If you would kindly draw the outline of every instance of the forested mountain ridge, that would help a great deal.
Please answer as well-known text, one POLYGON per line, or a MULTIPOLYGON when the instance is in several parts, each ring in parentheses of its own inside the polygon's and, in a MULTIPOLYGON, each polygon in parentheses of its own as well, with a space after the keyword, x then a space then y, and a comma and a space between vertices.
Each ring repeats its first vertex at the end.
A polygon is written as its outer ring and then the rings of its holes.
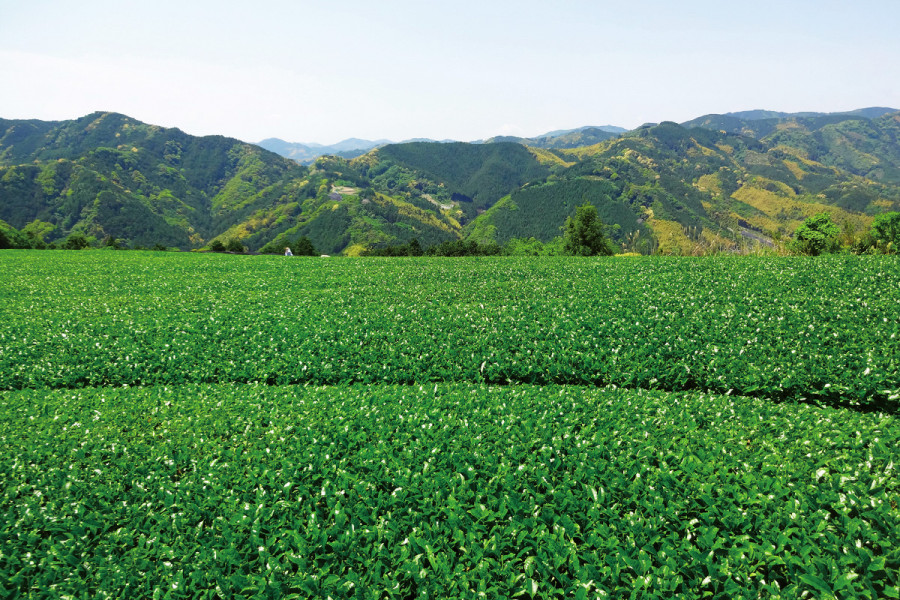
MULTIPOLYGON (((702 128, 687 128, 670 122, 641 128, 611 140, 583 148, 547 150, 526 147, 533 159, 515 163, 532 169, 529 177, 506 180, 510 194, 498 197, 503 188, 494 188, 471 206, 452 175, 473 171, 460 168, 458 153, 473 158, 473 145, 431 147, 427 145, 386 146, 349 163, 354 166, 366 165, 374 187, 439 200, 444 207, 466 212, 456 215, 463 227, 462 236, 479 242, 504 244, 515 238, 535 238, 544 243, 559 235, 562 224, 583 201, 594 203, 620 248, 637 251, 686 253, 700 248, 725 249, 744 243, 785 239, 808 217, 827 210, 849 231, 863 231, 876 213, 899 209, 900 190, 895 185, 859 175, 806 158, 802 146, 813 134, 798 135, 796 140, 774 144, 753 137, 702 128)), ((507 167, 515 162, 511 151, 503 157, 507 167)), ((491 165, 483 156, 472 164, 491 165)), ((854 123, 859 117, 851 116, 843 118, 854 123)), ((895 117, 881 117, 886 122, 895 117)))
POLYGON ((880 181, 900 183, 900 113, 893 109, 873 108, 846 113, 802 115, 798 116, 745 118, 734 115, 707 115, 682 124, 686 127, 699 127, 755 137, 770 146, 781 146, 800 152, 805 159, 840 168, 854 174, 880 181))
MULTIPOLYGON (((802 146, 814 138, 813 133, 794 130, 796 136, 765 139, 708 129, 683 127, 673 123, 663 123, 657 126, 640 128, 620 138, 591 148, 566 151, 581 162, 567 170, 582 177, 585 172, 609 181, 624 181, 622 197, 647 216, 646 223, 654 229, 656 241, 684 248, 686 244, 673 222, 678 224, 684 235, 697 237, 696 227, 709 243, 723 243, 737 233, 756 238, 786 238, 806 218, 820 212, 831 212, 837 220, 858 231, 866 226, 874 214, 900 208, 900 188, 890 182, 875 180, 811 159, 802 146)), ((878 118, 875 127, 889 126, 898 118, 896 114, 878 118)), ((890 161, 890 153, 886 153, 880 164, 890 161)), ((858 123, 854 117, 846 122, 858 123)))
MULTIPOLYGON (((429 139, 412 139, 397 143, 388 139, 370 140, 350 138, 334 144, 326 145, 315 143, 302 143, 288 142, 278 138, 268 138, 260 141, 257 145, 303 164, 311 164, 320 156, 335 156, 350 159, 360 156, 373 149, 389 145, 404 144, 414 142, 437 142, 429 139)), ((616 137, 626 132, 624 128, 608 125, 596 127, 589 126, 568 130, 558 130, 530 138, 514 136, 496 136, 486 140, 472 141, 471 144, 506 142, 513 142, 531 147, 547 149, 581 147, 616 137)), ((454 140, 441 140, 440 143, 454 143, 454 140)))
POLYGON ((0 129, 0 218, 18 230, 29 228, 49 243, 76 231, 99 240, 111 237, 130 245, 150 246, 158 244, 186 249, 205 246, 216 238, 236 238, 253 251, 274 240, 304 233, 326 252, 340 252, 357 237, 367 244, 396 238, 379 230, 405 226, 418 232, 423 239, 438 241, 459 236, 456 229, 425 211, 369 193, 371 200, 354 197, 358 207, 365 201, 372 219, 356 215, 342 200, 358 181, 340 181, 340 174, 316 167, 306 167, 254 145, 221 136, 194 137, 177 130, 148 125, 117 113, 95 113, 77 120, 56 122, 2 120, 0 129), (347 232, 355 226, 356 236, 347 232), (368 235, 375 228, 379 235, 368 235))
POLYGON ((627 131, 626 129, 612 126, 602 126, 600 127, 583 127, 572 130, 563 130, 552 132, 532 138, 525 138, 513 136, 500 136, 488 139, 485 143, 508 142, 513 142, 536 148, 550 149, 576 148, 594 144, 617 137, 627 131))
POLYGON ((837 116, 858 116, 872 119, 880 117, 886 114, 897 112, 898 108, 880 107, 869 107, 848 111, 823 113, 825 112, 799 112, 791 113, 778 111, 764 110, 752 110, 732 112, 726 113, 726 115, 748 120, 775 118, 784 119, 806 117, 837 116))
POLYGON ((424 198, 444 210, 452 209, 454 216, 465 223, 512 190, 532 180, 549 175, 549 168, 539 155, 520 144, 507 142, 488 144, 413 142, 382 147, 348 163, 362 176, 367 178, 375 188, 386 193, 400 193, 410 196, 424 198))
POLYGON ((182 247, 198 246, 215 235, 216 230, 241 219, 255 209, 292 198, 307 169, 256 146, 220 136, 194 137, 177 130, 151 126, 117 113, 95 113, 76 120, 41 125, 30 122, 3 121, 0 140, 0 218, 19 228, 36 220, 49 223, 60 236, 76 229, 92 236, 124 238, 136 244, 161 244, 182 247))
MULTIPOLYGON (((251 250, 280 248, 306 235, 320 252, 351 254, 417 239, 422 246, 463 239, 503 244, 514 238, 533 238, 545 242, 557 237, 565 220, 584 201, 595 205, 621 250, 684 253, 701 248, 728 249, 748 240, 767 241, 787 238, 806 217, 827 210, 846 231, 862 231, 877 213, 900 209, 900 113, 796 116, 751 119, 709 114, 684 126, 669 122, 648 126, 594 144, 573 148, 540 148, 516 142, 470 143, 412 142, 382 146, 356 158, 320 157, 307 167, 253 145, 220 136, 195 137, 112 113, 97 113, 71 121, 0 120, 0 218, 14 238, 18 230, 51 242, 78 231, 96 239, 115 238, 132 247, 159 244, 187 249, 207 247, 212 241, 236 240, 251 250)), ((591 133, 584 128, 555 136, 591 133)))
POLYGON ((350 158, 358 156, 376 147, 392 143, 388 140, 378 140, 374 141, 352 138, 330 145, 325 145, 314 143, 306 144, 289 142, 276 138, 269 138, 259 141, 257 145, 271 151, 304 164, 311 164, 317 157, 325 155, 335 155, 350 158))

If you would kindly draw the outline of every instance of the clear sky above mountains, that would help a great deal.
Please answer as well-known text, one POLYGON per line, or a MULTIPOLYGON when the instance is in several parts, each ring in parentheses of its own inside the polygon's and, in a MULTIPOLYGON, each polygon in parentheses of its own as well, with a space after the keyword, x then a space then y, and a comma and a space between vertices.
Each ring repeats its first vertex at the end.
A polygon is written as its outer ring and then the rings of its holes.
POLYGON ((99 109, 120 112, 141 120, 198 135, 223 134, 254 142, 272 136, 295 142, 333 143, 348 137, 403 139, 415 137, 470 140, 500 135, 534 136, 555 129, 610 124, 631 128, 649 121, 683 121, 707 113, 756 109, 833 112, 871 106, 900 106, 900 4, 896 0, 812 1, 635 0, 630 2, 502 0, 435 2, 407 0, 320 2, 269 0, 250 2, 199 0, 110 1, 0 0, 0 118, 74 119, 99 109))

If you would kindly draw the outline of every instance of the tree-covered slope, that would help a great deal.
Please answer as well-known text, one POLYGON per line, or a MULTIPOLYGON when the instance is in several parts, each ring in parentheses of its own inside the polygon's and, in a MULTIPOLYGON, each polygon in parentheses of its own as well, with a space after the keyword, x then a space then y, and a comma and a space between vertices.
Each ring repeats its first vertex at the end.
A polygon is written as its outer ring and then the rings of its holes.
POLYGON ((48 243, 78 231, 100 240, 110 236, 131 245, 165 245, 187 249, 201 247, 215 239, 236 239, 253 251, 293 233, 305 232, 327 252, 340 252, 350 243, 405 242, 416 236, 437 242, 457 236, 457 226, 433 213, 395 198, 378 203, 371 189, 366 199, 358 196, 369 184, 343 161, 323 161, 311 169, 256 146, 220 136, 195 137, 174 129, 160 128, 115 113, 96 113, 70 122, 0 121, 0 218, 19 231, 34 222, 45 224, 41 232, 48 243))
POLYGON ((873 119, 861 117, 832 120, 824 118, 812 119, 799 119, 783 123, 775 131, 763 139, 770 145, 796 149, 801 157, 827 165, 839 168, 869 179, 896 184, 900 183, 900 113, 892 113, 873 119))
POLYGON ((33 244, 26 234, 9 225, 4 221, 0 220, 0 249, 25 249, 32 248, 33 244))
POLYGON ((900 207, 900 188, 803 157, 797 149, 752 136, 697 127, 688 129, 671 122, 645 127, 614 140, 586 148, 558 152, 569 164, 544 181, 535 182, 515 191, 467 227, 476 239, 502 242, 512 237, 535 237, 543 242, 553 235, 580 202, 592 202, 610 227, 611 234, 626 249, 683 253, 691 251, 732 246, 744 239, 775 240, 789 236, 804 219, 821 211, 830 211, 849 233, 867 227, 871 215, 900 207))
POLYGON ((35 155, 38 150, 46 140, 47 133, 59 125, 59 122, 54 122, 35 120, 14 120, 0 119, 0 162, 13 164, 26 161, 35 155))
POLYGON ((483 209, 490 206, 513 189, 535 179, 546 176, 550 171, 534 154, 522 145, 513 143, 480 144, 413 142, 412 143, 388 145, 354 161, 361 174, 371 179, 374 184, 387 191, 402 191, 417 190, 427 193, 442 203, 458 202, 466 215, 474 214, 472 209, 483 209))
MULTIPOLYGON (((643 127, 610 140, 576 148, 540 148, 507 142, 477 144, 418 142, 386 145, 357 158, 321 157, 307 167, 258 147, 221 136, 196 137, 111 113, 97 113, 70 122, 0 121, 0 218, 12 229, 52 243, 76 231, 99 240, 112 237, 131 245, 202 248, 214 241, 237 241, 250 250, 280 250, 306 236, 323 253, 351 253, 418 240, 422 247, 460 238, 503 244, 514 238, 554 239, 579 204, 593 203, 620 249, 680 253, 732 248, 749 239, 768 244, 788 238, 807 217, 828 211, 847 237, 866 229, 875 215, 900 208, 900 112, 874 117, 861 113, 853 115, 767 116, 708 115, 688 127, 669 122, 643 127)), ((548 137, 592 134, 584 129, 548 137)))
POLYGON ((685 123, 685 127, 699 127, 756 137, 771 147, 778 147, 801 158, 844 170, 869 179, 896 184, 900 182, 900 112, 886 108, 871 108, 843 113, 822 114, 806 113, 792 115, 767 111, 754 111, 724 115, 707 115, 685 123))
POLYGON ((542 242, 548 242, 561 234, 563 225, 568 217, 573 216, 577 207, 588 201, 595 206, 602 221, 609 226, 607 234, 620 244, 626 244, 642 235, 641 241, 648 240, 649 231, 638 213, 627 203, 622 200, 622 182, 592 177, 566 177, 547 182, 540 182, 518 189, 502 199, 474 221, 467 229, 470 238, 480 243, 495 243, 504 245, 514 238, 534 238, 542 242))
POLYGON ((0 217, 19 229, 36 219, 53 225, 58 238, 75 230, 97 237, 113 236, 137 244, 161 244, 196 248, 221 229, 251 213, 257 207, 292 199, 307 169, 253 145, 220 136, 194 137, 180 131, 144 124, 120 114, 96 113, 80 119, 49 124, 5 121, 0 143, 0 217))
POLYGON ((486 143, 513 142, 536 148, 551 149, 576 148, 596 144, 617 137, 626 131, 625 129, 608 126, 602 127, 584 127, 569 131, 552 132, 539 137, 527 138, 512 136, 502 136, 489 139, 486 143))

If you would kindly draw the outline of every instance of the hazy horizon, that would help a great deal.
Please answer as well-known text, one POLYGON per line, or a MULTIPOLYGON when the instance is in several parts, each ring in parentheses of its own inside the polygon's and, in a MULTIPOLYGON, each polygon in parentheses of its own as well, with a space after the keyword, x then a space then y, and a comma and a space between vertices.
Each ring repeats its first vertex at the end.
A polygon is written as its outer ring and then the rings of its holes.
POLYGON ((502 135, 533 137, 550 131, 608 124, 632 130, 645 122, 684 121, 707 114, 755 110, 838 112, 873 106, 900 106, 900 84, 895 72, 900 61, 900 41, 894 32, 900 6, 890 0, 860 0, 850 9, 838 1, 777 3, 769 0, 725 4, 708 0, 674 4, 657 0, 620 4, 577 0, 551 5, 534 1, 460 2, 449 5, 398 0, 375 4, 350 0, 339 5, 268 0, 251 5, 164 1, 133 6, 105 0, 89 0, 76 6, 59 0, 0 4, 0 117, 70 120, 99 110, 122 113, 145 122, 198 135, 218 134, 253 142, 275 137, 292 143, 333 144, 348 138, 401 140, 413 138, 476 140, 502 135))

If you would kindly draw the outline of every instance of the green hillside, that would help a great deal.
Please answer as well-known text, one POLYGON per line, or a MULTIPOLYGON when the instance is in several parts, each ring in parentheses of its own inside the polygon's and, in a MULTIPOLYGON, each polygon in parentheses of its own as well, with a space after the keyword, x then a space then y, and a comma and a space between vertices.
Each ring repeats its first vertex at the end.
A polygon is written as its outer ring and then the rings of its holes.
MULTIPOLYGON (((554 181, 526 186, 505 197, 473 222, 467 229, 471 238, 481 243, 495 243, 504 245, 514 238, 528 238, 533 237, 542 242, 548 242, 561 234, 561 227, 566 218, 574 214, 576 207, 587 201, 597 207, 599 215, 605 224, 610 225, 609 235, 620 245, 643 235, 642 240, 649 240, 647 227, 643 225, 638 213, 626 202, 622 201, 623 186, 621 182, 591 177, 573 177, 554 181)), ((644 245, 641 249, 650 250, 644 245)))
MULTIPOLYGON (((847 230, 860 231, 867 227, 873 214, 900 208, 900 188, 806 158, 801 143, 813 143, 812 133, 799 131, 791 141, 781 137, 779 143, 750 136, 697 127, 688 129, 671 122, 642 128, 617 139, 588 148, 560 151, 559 155, 572 164, 546 180, 516 190, 467 227, 476 239, 503 242, 512 237, 533 237, 544 241, 558 234, 560 224, 585 200, 594 204, 610 227, 611 236, 627 250, 684 253, 728 248, 747 240, 777 240, 787 238, 805 219, 819 212, 830 212, 847 230)), ((874 123, 893 123, 893 117, 885 117, 874 123)), ((857 117, 839 123, 859 123, 857 117)))
POLYGON ((19 229, 36 220, 53 224, 57 238, 76 230, 98 238, 109 236, 144 245, 157 243, 186 248, 201 245, 223 227, 242 219, 256 208, 293 198, 306 169, 252 145, 220 136, 194 137, 177 130, 151 126, 114 113, 96 113, 77 120, 40 125, 29 122, 2 122, 6 132, 0 138, 0 197, 0 217, 19 229))
POLYGON ((368 177, 376 187, 387 192, 404 192, 423 195, 435 201, 435 205, 453 205, 458 209, 463 220, 473 217, 479 209, 485 209, 515 188, 535 179, 545 177, 550 171, 534 154, 520 144, 505 142, 488 144, 411 142, 411 143, 390 145, 373 151, 352 163, 364 177, 368 177))
POLYGON ((352 241, 406 241, 415 235, 438 242, 456 235, 448 223, 434 224, 435 214, 421 216, 412 209, 396 216, 400 209, 379 207, 378 202, 364 208, 365 199, 355 197, 357 209, 331 210, 334 203, 352 195, 335 193, 335 184, 347 184, 342 190, 361 190, 360 181, 350 169, 347 174, 328 170, 333 165, 324 160, 319 168, 308 168, 253 145, 220 136, 194 137, 175 129, 165 129, 112 113, 95 113, 78 120, 61 122, 0 120, 0 218, 19 231, 35 223, 43 223, 44 242, 54 242, 76 231, 100 240, 111 236, 129 245, 166 245, 185 249, 201 247, 216 239, 236 239, 254 251, 275 240, 291 242, 290 233, 304 231, 327 252, 340 252, 352 241))
POLYGON ((682 123, 685 128, 701 128, 748 136, 753 138, 760 139, 775 131, 777 126, 781 119, 775 116, 750 119, 741 118, 733 115, 710 114, 682 123))
POLYGON ((900 112, 874 108, 838 114, 767 116, 708 115, 685 123, 685 127, 699 127, 751 136, 763 141, 770 147, 781 147, 807 160, 838 168, 877 181, 900 183, 900 112))
POLYGON ((0 220, 0 249, 25 249, 34 247, 32 241, 25 233, 14 228, 4 221, 0 220))
POLYGON ((803 158, 848 171, 854 174, 877 181, 900 184, 900 113, 893 113, 876 119, 850 118, 832 121, 821 119, 800 119, 784 123, 763 140, 773 146, 786 146, 800 150, 803 158))
MULTIPOLYGON (((541 148, 510 142, 477 144, 422 142, 386 145, 353 159, 321 157, 307 167, 253 145, 220 136, 195 137, 112 113, 97 113, 72 121, 50 122, 0 120, 0 216, 7 245, 57 243, 77 232, 98 244, 113 237, 127 247, 163 245, 185 249, 203 248, 214 242, 236 242, 250 251, 278 251, 308 237, 319 252, 353 254, 417 240, 422 248, 454 240, 504 244, 517 237, 548 242, 559 236, 564 222, 583 202, 594 204, 620 250, 682 254, 738 249, 757 244, 781 245, 807 217, 828 211, 847 240, 868 228, 875 215, 900 208, 900 113, 881 114, 875 109, 848 114, 773 116, 707 115, 682 126, 668 121, 577 148, 541 148)), ((594 127, 551 136, 591 141, 594 127)))
POLYGON ((536 148, 551 149, 576 148, 595 144, 617 137, 626 130, 617 131, 613 128, 584 127, 571 131, 557 132, 534 138, 525 138, 513 136, 502 136, 489 139, 487 143, 512 142, 536 148))

